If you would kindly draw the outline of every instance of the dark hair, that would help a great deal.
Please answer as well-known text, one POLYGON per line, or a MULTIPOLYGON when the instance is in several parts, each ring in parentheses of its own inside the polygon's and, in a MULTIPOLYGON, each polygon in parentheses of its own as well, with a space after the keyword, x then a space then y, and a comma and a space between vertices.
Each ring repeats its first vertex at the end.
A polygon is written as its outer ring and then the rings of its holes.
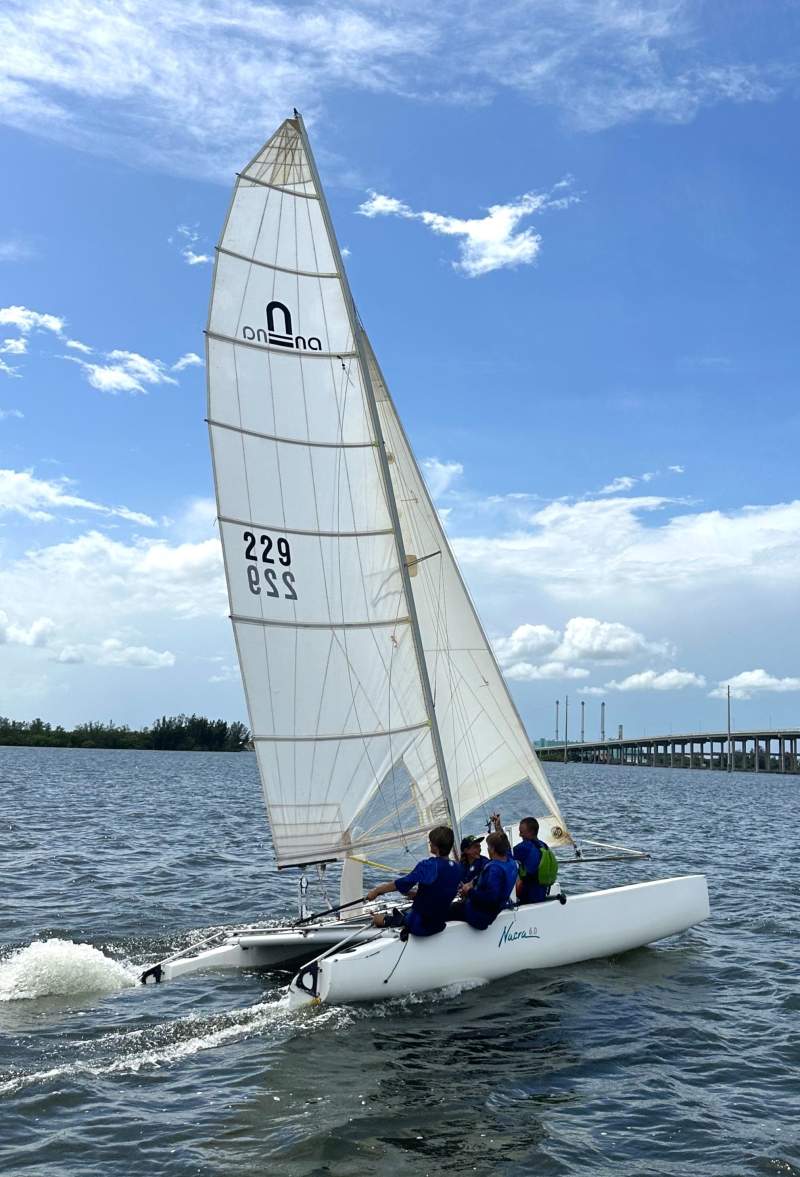
POLYGON ((501 855, 507 856, 511 853, 511 849, 509 841, 505 833, 497 831, 490 834, 486 840, 487 848, 501 855))
POLYGON ((454 834, 452 828, 445 826, 438 826, 431 830, 428 836, 430 844, 438 850, 440 856, 448 856, 452 849, 454 844, 454 834))
POLYGON ((533 817, 526 817, 521 820, 519 824, 520 832, 521 834, 523 827, 531 831, 531 836, 535 838, 538 836, 539 828, 539 824, 537 819, 533 817))

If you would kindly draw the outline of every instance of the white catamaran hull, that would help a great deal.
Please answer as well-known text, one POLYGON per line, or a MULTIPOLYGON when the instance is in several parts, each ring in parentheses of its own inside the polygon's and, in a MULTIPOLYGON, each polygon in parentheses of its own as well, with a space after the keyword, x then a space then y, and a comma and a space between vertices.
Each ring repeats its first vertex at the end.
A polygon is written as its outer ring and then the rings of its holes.
POLYGON ((290 985, 291 1004, 298 1006, 313 1002, 342 1003, 372 1001, 442 988, 449 985, 483 983, 525 970, 557 967, 627 951, 686 930, 710 916, 706 877, 692 875, 576 895, 563 904, 557 901, 528 905, 501 914, 486 931, 477 931, 462 923, 450 923, 442 933, 429 938, 410 938, 403 943, 396 932, 387 932, 375 941, 357 944, 312 963, 298 973, 290 985))

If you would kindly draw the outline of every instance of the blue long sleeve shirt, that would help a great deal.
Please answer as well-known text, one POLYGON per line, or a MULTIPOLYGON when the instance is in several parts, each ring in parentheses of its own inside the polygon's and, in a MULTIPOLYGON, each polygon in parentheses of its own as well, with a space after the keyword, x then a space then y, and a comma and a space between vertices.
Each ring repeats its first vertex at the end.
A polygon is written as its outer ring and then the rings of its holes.
POLYGON ((488 864, 490 860, 485 855, 480 855, 473 863, 460 863, 461 873, 461 883, 475 882, 483 870, 488 864))
POLYGON ((517 880, 518 868, 513 858, 509 858, 504 861, 499 859, 490 859, 472 890, 468 893, 464 914, 467 923, 478 929, 485 929, 491 924, 508 901, 517 880))
POLYGON ((518 897, 520 904, 528 904, 542 901, 548 895, 550 888, 539 884, 537 880, 537 874, 542 850, 547 848, 547 844, 539 839, 529 839, 525 838, 513 848, 513 858, 520 864, 521 886, 518 897))
POLYGON ((406 924, 412 935, 423 936, 432 935, 444 930, 448 911, 461 882, 461 866, 448 858, 432 856, 417 863, 411 872, 395 880, 395 888, 403 894, 408 894, 416 885, 417 891, 411 909, 406 918, 406 924))

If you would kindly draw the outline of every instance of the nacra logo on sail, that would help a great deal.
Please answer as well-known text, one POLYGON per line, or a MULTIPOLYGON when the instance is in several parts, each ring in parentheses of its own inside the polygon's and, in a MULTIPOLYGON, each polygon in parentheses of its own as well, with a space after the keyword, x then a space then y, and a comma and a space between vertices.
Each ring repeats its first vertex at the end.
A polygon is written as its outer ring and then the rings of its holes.
POLYGON ((262 328, 255 329, 250 326, 243 326, 243 339, 286 348, 301 350, 322 351, 321 339, 312 336, 307 339, 301 335, 294 336, 290 310, 280 301, 271 301, 266 308, 267 331, 262 328), (276 312, 281 317, 276 325, 276 312), (277 326, 281 326, 283 330, 278 330, 277 326))

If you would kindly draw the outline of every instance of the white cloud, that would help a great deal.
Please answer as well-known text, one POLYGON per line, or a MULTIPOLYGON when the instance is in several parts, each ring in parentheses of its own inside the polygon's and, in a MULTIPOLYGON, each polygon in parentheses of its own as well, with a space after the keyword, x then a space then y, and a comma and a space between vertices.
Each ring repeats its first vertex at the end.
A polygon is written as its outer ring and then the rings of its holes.
POLYGON ((425 480, 432 498, 436 500, 446 493, 463 473, 463 464, 456 462, 442 462, 437 458, 433 457, 422 460, 421 465, 425 480))
POLYGON ((580 200, 577 196, 553 197, 549 194, 529 192, 509 203, 490 206, 485 217, 468 219, 427 211, 415 212, 404 202, 372 191, 356 211, 369 219, 379 215, 393 215, 422 222, 436 234, 458 238, 460 257, 452 266, 470 277, 475 277, 503 268, 514 268, 519 265, 532 263, 540 252, 541 236, 531 228, 516 231, 520 221, 534 213, 554 208, 561 209, 580 200))
POLYGON ((668 643, 647 641, 642 634, 620 622, 604 622, 590 617, 574 617, 567 622, 561 644, 554 654, 555 659, 569 662, 587 660, 606 664, 627 661, 637 656, 650 653, 669 654, 673 651, 668 643))
POLYGON ((0 262, 16 262, 25 261, 35 256, 35 251, 27 242, 17 239, 8 239, 0 241, 0 262))
POLYGON ((10 338, 3 340, 0 346, 0 353, 7 354, 15 354, 19 355, 26 354, 27 350, 27 339, 23 337, 18 338, 10 338))
POLYGON ((66 321, 61 317, 35 311, 19 305, 11 305, 0 309, 0 325, 14 326, 26 335, 35 330, 46 330, 58 335, 62 334, 66 321))
POLYGON ((443 0, 437 5, 415 0, 398 7, 376 6, 372 0, 314 0, 301 7, 278 1, 240 0, 227 6, 196 0, 180 4, 133 0, 121 7, 110 0, 6 0, 0 19, 4 55, 0 83, 6 123, 134 161, 146 160, 194 174, 228 172, 252 153, 253 112, 267 120, 296 103, 316 112, 327 94, 345 89, 358 93, 388 92, 429 102, 490 101, 495 93, 511 91, 535 103, 558 107, 578 127, 593 130, 647 116, 669 122, 686 122, 709 103, 768 101, 794 77, 788 48, 775 41, 776 67, 759 69, 744 59, 726 60, 740 13, 720 32, 703 7, 683 0, 529 0, 490 8, 476 0, 443 0))
POLYGON ((590 672, 583 668, 567 666, 559 662, 552 662, 536 665, 525 662, 519 662, 503 671, 506 678, 516 681, 527 682, 542 680, 569 680, 580 679, 588 677, 590 672))
POLYGON ((46 645, 56 629, 55 623, 48 617, 42 616, 37 618, 26 627, 12 623, 4 611, 0 609, 0 644, 10 643, 31 647, 41 647, 46 645))
POLYGON ((543 624, 524 624, 517 627, 509 637, 496 638, 492 644, 499 663, 507 678, 519 681, 553 678, 586 678, 591 671, 573 664, 587 661, 596 664, 619 664, 650 653, 666 654, 671 652, 670 644, 649 642, 639 633, 620 622, 604 622, 594 618, 574 617, 567 621, 562 632, 543 624))
MULTIPOLYGON (((180 249, 180 253, 186 263, 191 266, 213 263, 213 255, 196 252, 192 247, 201 239, 195 227, 180 224, 175 231, 185 242, 180 249)), ((174 239, 169 237, 170 244, 174 239)))
POLYGON ((0 358, 0 372, 10 377, 21 377, 18 369, 0 358))
POLYGON ((679 475, 685 473, 685 469, 682 465, 677 464, 668 466, 669 471, 679 475))
POLYGON ((614 494, 631 489, 637 483, 637 478, 630 476, 618 476, 609 483, 600 489, 597 493, 601 495, 610 494, 614 494))
POLYGON ((91 347, 80 341, 75 339, 67 339, 65 345, 69 348, 76 350, 84 354, 90 354, 94 351, 91 347))
POLYGON ((506 638, 496 638, 493 643, 494 650, 501 667, 510 669, 518 662, 528 662, 532 658, 537 658, 541 655, 552 653, 560 643, 562 637, 559 632, 545 625, 524 624, 519 626, 506 638))
POLYGON ((506 534, 454 538, 454 547, 465 568, 479 573, 490 566, 494 576, 517 577, 521 584, 537 584, 542 592, 558 599, 586 600, 618 593, 625 588, 641 592, 700 586, 720 592, 733 583, 738 590, 744 580, 765 584, 795 585, 800 577, 800 501, 722 511, 692 512, 669 499, 655 495, 552 502, 528 516, 526 525, 506 534), (658 513, 677 512, 658 523, 658 513))
POLYGON ((190 367, 203 365, 203 361, 201 357, 195 353, 189 352, 180 357, 171 367, 172 371, 180 372, 190 367))
POLYGON ((595 695, 613 691, 619 692, 640 691, 666 691, 681 690, 687 687, 703 687, 707 684, 704 676, 691 672, 674 669, 659 672, 652 669, 632 674, 620 681, 611 680, 601 688, 587 688, 583 693, 595 695))
POLYGON ((100 391, 113 393, 122 392, 147 393, 146 385, 175 384, 179 383, 169 374, 168 366, 159 359, 153 360, 134 352, 116 349, 104 355, 112 363, 106 364, 91 363, 72 356, 62 357, 80 366, 84 373, 89 384, 100 391))
POLYGON ((109 638, 103 641, 95 659, 99 665, 103 665, 147 669, 159 669, 171 667, 175 664, 175 655, 169 651, 158 652, 146 646, 135 646, 125 645, 121 640, 109 638))
POLYGON ((721 681, 716 688, 709 693, 710 697, 725 698, 727 694, 727 686, 731 687, 731 697, 739 699, 749 699, 755 694, 763 692, 782 692, 800 691, 800 677, 787 677, 779 678, 769 674, 761 668, 741 673, 729 679, 721 681))
POLYGON ((111 507, 74 495, 70 490, 72 483, 70 479, 64 478, 49 481, 35 477, 31 471, 17 471, 9 469, 0 469, 0 513, 18 514, 33 521, 48 522, 54 519, 53 511, 63 509, 79 509, 122 518, 144 526, 155 526, 154 521, 145 514, 133 511, 123 506, 111 507))
POLYGON ((0 421, 11 418, 22 419, 24 418, 24 414, 18 409, 0 409, 0 421))

